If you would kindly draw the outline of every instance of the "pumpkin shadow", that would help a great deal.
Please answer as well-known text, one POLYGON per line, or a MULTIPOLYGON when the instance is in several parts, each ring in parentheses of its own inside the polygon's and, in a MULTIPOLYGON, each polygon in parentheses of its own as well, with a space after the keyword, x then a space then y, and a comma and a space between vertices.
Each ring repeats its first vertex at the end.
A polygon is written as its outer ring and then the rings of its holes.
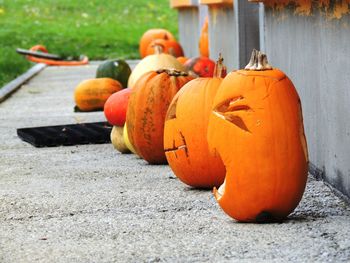
POLYGON ((319 213, 312 211, 307 211, 309 212, 305 212, 298 214, 293 214, 287 217, 288 218, 284 220, 284 222, 289 223, 302 223, 316 221, 319 219, 323 219, 327 217, 327 215, 319 213))
POLYGON ((287 218, 280 220, 274 220, 272 219, 267 221, 253 222, 240 222, 233 219, 229 222, 232 224, 237 224, 248 225, 252 224, 263 225, 271 225, 290 224, 294 224, 307 223, 316 221, 320 219, 323 219, 327 217, 327 215, 322 214, 312 211, 302 212, 304 213, 292 214, 287 217, 287 218))
POLYGON ((184 191, 189 192, 205 192, 212 193, 212 188, 198 188, 189 186, 185 186, 184 189, 184 191))
POLYGON ((148 161, 142 160, 146 163, 143 163, 148 166, 163 167, 168 166, 168 164, 153 164, 146 162, 148 161))

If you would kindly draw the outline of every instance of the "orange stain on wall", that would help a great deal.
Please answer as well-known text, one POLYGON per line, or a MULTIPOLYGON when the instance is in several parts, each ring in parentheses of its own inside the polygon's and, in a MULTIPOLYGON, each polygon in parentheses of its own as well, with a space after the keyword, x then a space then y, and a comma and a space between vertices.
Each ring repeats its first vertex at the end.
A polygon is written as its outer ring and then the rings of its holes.
POLYGON ((294 5, 296 8, 295 13, 302 15, 310 15, 313 9, 313 5, 324 10, 331 18, 335 18, 340 19, 342 16, 350 13, 349 4, 350 6, 350 0, 338 0, 332 8, 331 0, 317 0, 319 1, 311 0, 263 0, 264 4, 277 10, 282 10, 288 5, 294 5))

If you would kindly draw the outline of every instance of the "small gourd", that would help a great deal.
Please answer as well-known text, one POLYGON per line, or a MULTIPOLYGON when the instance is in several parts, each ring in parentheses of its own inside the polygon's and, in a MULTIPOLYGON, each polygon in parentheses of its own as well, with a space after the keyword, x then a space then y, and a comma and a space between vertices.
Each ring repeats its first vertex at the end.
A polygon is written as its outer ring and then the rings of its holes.
POLYGON ((99 78, 97 79, 92 79, 86 80, 82 82, 75 88, 74 95, 74 99, 77 106, 79 110, 84 111, 102 110, 107 99, 114 93, 123 89, 122 85, 117 81, 113 79, 109 78, 99 78))

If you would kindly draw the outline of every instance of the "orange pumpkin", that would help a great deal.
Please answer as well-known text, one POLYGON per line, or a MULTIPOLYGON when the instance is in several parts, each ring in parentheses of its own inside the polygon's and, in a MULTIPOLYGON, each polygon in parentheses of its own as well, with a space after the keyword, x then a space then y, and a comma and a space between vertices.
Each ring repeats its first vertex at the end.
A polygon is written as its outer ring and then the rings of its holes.
POLYGON ((122 85, 117 81, 113 79, 109 78, 99 78, 93 79, 86 80, 80 83, 76 88, 74 93, 74 97, 76 105, 81 111, 90 111, 103 109, 105 103, 110 96, 114 93, 119 91, 123 89, 122 85))
POLYGON ((226 73, 226 69, 222 64, 223 59, 220 58, 216 65, 216 72, 214 78, 198 78, 189 82, 177 93, 169 107, 166 118, 164 130, 164 146, 166 157, 170 166, 177 177, 183 182, 193 187, 207 188, 215 186, 219 186, 223 183, 225 176, 225 168, 221 159, 216 153, 212 154, 209 151, 207 141, 207 127, 212 105, 216 92, 226 73))
POLYGON ((158 39, 154 40, 148 45, 146 53, 147 57, 149 55, 155 54, 156 52, 155 46, 157 46, 157 45, 162 47, 163 53, 169 54, 174 56, 175 57, 180 57, 184 55, 183 50, 181 46, 177 41, 165 39, 158 39))
POLYGON ((193 78, 184 73, 174 70, 159 70, 149 72, 142 76, 136 83, 129 99, 126 122, 127 127, 128 137, 137 154, 151 164, 157 164, 166 163, 166 159, 163 146, 163 136, 165 116, 169 105, 172 99, 180 88, 193 78))
POLYGON ((221 157, 226 167, 226 176, 224 184, 218 190, 214 189, 215 196, 222 209, 229 215, 239 221, 250 222, 257 222, 276 221, 285 218, 295 209, 302 197, 306 184, 308 168, 308 157, 306 141, 304 133, 302 114, 299 96, 291 81, 283 72, 268 65, 266 55, 254 50, 251 61, 245 70, 240 70, 230 73, 223 81, 215 97, 208 127, 208 142, 210 147, 215 149, 221 157))
POLYGON ((181 56, 176 58, 180 63, 184 65, 189 58, 188 58, 184 56, 181 56))
POLYGON ((147 54, 147 48, 148 46, 153 40, 158 39, 164 39, 176 41, 175 37, 167 30, 163 29, 149 29, 143 34, 140 40, 139 49, 140 54, 141 58, 144 58, 147 54))
POLYGON ((209 57, 209 44, 208 27, 208 15, 205 19, 205 21, 202 27, 199 42, 199 51, 200 55, 205 57, 209 57))

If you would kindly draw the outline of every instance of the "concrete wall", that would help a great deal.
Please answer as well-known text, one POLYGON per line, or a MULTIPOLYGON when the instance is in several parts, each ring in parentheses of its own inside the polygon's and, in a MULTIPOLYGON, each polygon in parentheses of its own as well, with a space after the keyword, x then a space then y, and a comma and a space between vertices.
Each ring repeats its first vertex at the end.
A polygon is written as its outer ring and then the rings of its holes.
POLYGON ((201 4, 201 1, 196 1, 199 3, 189 6, 178 8, 179 34, 179 40, 183 47, 186 57, 193 57, 199 56, 198 44, 200 35, 200 31, 206 15, 209 17, 209 44, 210 58, 216 60, 221 52, 223 56, 228 70, 238 69, 245 66, 248 62, 251 52, 253 48, 259 49, 259 5, 255 3, 250 3, 246 0, 235 0, 233 4, 201 4))
POLYGON ((216 60, 221 52, 224 59, 224 62, 228 70, 233 70, 231 69, 238 67, 235 59, 237 55, 235 51, 238 49, 236 40, 235 38, 237 34, 237 29, 235 26, 235 20, 233 6, 215 7, 209 6, 208 10, 209 16, 209 25, 208 29, 209 35, 209 53, 211 59, 216 60))
POLYGON ((185 56, 190 57, 197 57, 199 54, 199 50, 198 46, 200 34, 200 23, 199 25, 200 18, 199 9, 196 5, 191 7, 182 8, 178 9, 179 37, 179 40, 184 50, 185 56))
POLYGON ((243 67, 248 63, 252 49, 254 48, 259 49, 259 11, 258 4, 254 3, 250 3, 245 0, 235 0, 232 6, 217 6, 213 5, 208 7, 209 17, 209 35, 210 57, 215 60, 216 60, 221 52, 225 60, 225 63, 229 71, 243 67))
POLYGON ((316 173, 344 194, 350 197, 350 64, 349 60, 350 54, 350 14, 338 20, 326 18, 323 14, 317 12, 310 16, 300 16, 294 15, 294 10, 289 9, 279 12, 265 8, 261 26, 265 30, 261 31, 261 38, 264 42, 262 46, 266 52, 272 65, 281 69, 290 77, 297 89, 301 98, 303 109, 304 121, 311 163, 310 168, 311 172, 316 173))

